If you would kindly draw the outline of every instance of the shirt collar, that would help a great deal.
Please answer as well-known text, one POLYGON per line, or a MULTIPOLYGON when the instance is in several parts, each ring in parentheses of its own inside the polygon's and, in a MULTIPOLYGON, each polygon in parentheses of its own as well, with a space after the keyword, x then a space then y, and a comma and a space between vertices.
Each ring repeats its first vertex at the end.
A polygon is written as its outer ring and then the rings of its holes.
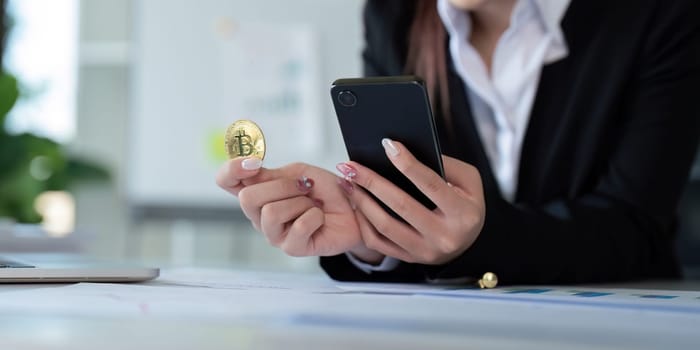
POLYGON ((553 39, 557 42, 555 43, 566 46, 565 40, 561 26, 561 22, 570 4, 571 0, 532 0, 540 14, 540 16, 548 32, 553 35, 553 39))
MULTIPOLYGON (((556 44, 566 47, 565 39, 561 27, 561 21, 572 0, 518 0, 518 3, 524 2, 527 4, 516 4, 510 21, 516 21, 520 11, 536 10, 545 27, 546 31, 551 34, 556 44)), ((458 28, 470 28, 467 18, 463 14, 462 10, 456 8, 450 4, 449 0, 438 0, 438 12, 449 34, 455 34, 458 28)))

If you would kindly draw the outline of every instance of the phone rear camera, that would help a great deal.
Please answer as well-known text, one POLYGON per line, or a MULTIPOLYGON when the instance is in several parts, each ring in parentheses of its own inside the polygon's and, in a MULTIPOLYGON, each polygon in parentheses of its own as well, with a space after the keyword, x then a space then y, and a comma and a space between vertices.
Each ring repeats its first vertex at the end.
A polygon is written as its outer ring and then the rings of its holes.
POLYGON ((350 91, 344 90, 346 91, 341 91, 338 95, 338 100, 341 105, 345 107, 352 107, 356 105, 357 101, 357 99, 355 95, 350 91))

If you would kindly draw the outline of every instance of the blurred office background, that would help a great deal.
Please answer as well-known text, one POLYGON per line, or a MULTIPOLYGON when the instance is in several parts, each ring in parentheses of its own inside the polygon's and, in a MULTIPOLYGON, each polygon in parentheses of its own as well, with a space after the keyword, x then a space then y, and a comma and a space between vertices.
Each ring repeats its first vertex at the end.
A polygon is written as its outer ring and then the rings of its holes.
MULTIPOLYGON (((226 156, 223 152, 223 132, 228 124, 241 117, 259 122, 268 140, 267 166, 274 166, 297 160, 313 162, 329 169, 345 155, 327 90, 335 78, 360 76, 362 36, 361 20, 362 0, 196 0, 146 0, 8 0, 7 9, 13 19, 12 32, 7 43, 4 66, 20 80, 25 96, 12 111, 5 125, 11 133, 29 132, 50 138, 66 146, 68 153, 88 160, 110 172, 110 180, 79 181, 70 187, 71 198, 59 192, 48 199, 49 207, 68 221, 59 224, 49 243, 7 237, 11 222, 0 223, 0 246, 22 249, 77 249, 103 257, 134 259, 174 265, 236 266, 313 271, 319 270, 315 258, 291 258, 269 246, 260 234, 255 233, 239 211, 235 199, 216 187, 213 175, 226 156)), ((700 265, 700 169, 696 165, 691 185, 683 201, 682 212, 685 218, 680 227, 679 252, 691 272, 700 265)), ((13 226, 14 233, 30 231, 33 226, 13 226)), ((44 208, 44 217, 52 215, 44 208)))
MULTIPOLYGON (((261 126, 269 143, 265 163, 270 167, 298 160, 312 162, 333 170, 334 163, 346 159, 329 96, 330 83, 336 78, 358 76, 361 72, 361 0, 268 0, 250 1, 228 0, 181 1, 76 0, 10 0, 5 2, 12 24, 4 61, 7 71, 18 78, 24 94, 5 122, 11 133, 31 132, 63 143, 70 153, 106 168, 112 179, 77 182, 69 188, 73 199, 59 205, 70 207, 74 201, 74 233, 60 233, 38 249, 76 248, 102 257, 135 259, 173 265, 242 266, 313 271, 318 269, 316 258, 290 258, 272 247, 244 219, 234 198, 215 186, 215 172, 226 157, 223 148, 223 131, 236 119, 252 119, 261 126)), ((36 240, 26 244, 8 241, 9 220, 3 220, 5 229, 4 248, 37 249, 36 240)), ((32 226, 15 226, 14 231, 31 231, 32 226)))

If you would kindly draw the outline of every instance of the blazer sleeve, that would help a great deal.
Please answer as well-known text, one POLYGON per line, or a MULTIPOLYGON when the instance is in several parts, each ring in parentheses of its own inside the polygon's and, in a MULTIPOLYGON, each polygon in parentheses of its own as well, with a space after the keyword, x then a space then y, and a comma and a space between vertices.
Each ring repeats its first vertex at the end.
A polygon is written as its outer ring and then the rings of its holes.
POLYGON ((656 11, 647 33, 638 59, 636 71, 619 110, 625 122, 609 158, 608 165, 591 191, 573 200, 559 200, 540 207, 510 204, 494 196, 487 197, 486 224, 476 242, 462 255, 446 265, 426 267, 428 277, 478 276, 487 271, 494 271, 504 283, 565 283, 622 280, 641 278, 672 277, 678 266, 672 266, 673 238, 676 211, 680 196, 685 186, 698 144, 700 132, 700 50, 700 4, 696 1, 676 1, 662 3, 663 11, 656 11))

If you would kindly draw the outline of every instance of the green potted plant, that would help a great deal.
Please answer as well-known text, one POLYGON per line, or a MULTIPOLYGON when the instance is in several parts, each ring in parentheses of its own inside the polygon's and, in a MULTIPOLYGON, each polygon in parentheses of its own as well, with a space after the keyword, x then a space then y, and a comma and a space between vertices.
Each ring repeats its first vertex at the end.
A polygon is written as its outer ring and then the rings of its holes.
POLYGON ((6 131, 5 122, 10 111, 20 97, 20 91, 17 79, 3 69, 2 56, 6 34, 5 0, 0 0, 0 218, 23 223, 39 223, 41 219, 34 206, 35 198, 45 191, 67 191, 78 181, 89 180, 105 180, 109 178, 108 172, 102 167, 94 163, 69 155, 64 146, 50 139, 35 135, 31 133, 11 134, 6 131))

